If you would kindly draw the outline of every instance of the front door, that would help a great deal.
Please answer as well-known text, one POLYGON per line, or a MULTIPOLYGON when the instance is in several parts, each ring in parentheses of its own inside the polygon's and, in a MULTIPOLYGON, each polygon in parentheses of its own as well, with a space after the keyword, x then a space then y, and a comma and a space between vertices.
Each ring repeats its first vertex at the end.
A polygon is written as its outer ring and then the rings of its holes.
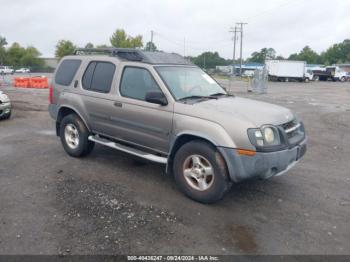
POLYGON ((125 66, 120 81, 119 91, 120 96, 114 104, 116 109, 111 116, 111 121, 115 124, 116 135, 121 139, 145 147, 153 149, 160 152, 167 153, 169 149, 169 138, 172 126, 173 112, 173 106, 169 104, 165 106, 151 103, 145 101, 145 96, 148 91, 162 91, 150 71, 142 67, 137 67, 125 66))

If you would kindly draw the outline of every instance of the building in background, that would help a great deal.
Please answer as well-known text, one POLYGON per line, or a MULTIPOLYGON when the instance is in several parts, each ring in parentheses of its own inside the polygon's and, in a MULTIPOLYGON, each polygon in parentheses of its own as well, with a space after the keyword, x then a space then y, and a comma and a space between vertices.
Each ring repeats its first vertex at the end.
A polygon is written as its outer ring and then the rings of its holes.
POLYGON ((348 64, 337 64, 333 66, 337 66, 341 69, 347 72, 350 72, 350 63, 346 63, 348 64))
POLYGON ((56 69, 57 66, 59 61, 57 58, 47 58, 43 57, 42 59, 44 60, 45 64, 46 67, 50 67, 51 68, 56 69))

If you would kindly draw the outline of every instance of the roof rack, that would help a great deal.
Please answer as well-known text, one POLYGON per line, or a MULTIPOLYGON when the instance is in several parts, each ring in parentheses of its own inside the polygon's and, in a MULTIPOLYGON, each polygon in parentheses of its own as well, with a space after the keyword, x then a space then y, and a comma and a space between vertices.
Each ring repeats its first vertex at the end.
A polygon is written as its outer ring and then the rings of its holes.
POLYGON ((116 56, 124 60, 133 61, 137 61, 145 63, 154 64, 166 64, 189 65, 193 64, 180 55, 175 53, 155 52, 145 51, 137 49, 123 48, 79 48, 74 51, 74 55, 84 55, 103 54, 112 56, 116 56))

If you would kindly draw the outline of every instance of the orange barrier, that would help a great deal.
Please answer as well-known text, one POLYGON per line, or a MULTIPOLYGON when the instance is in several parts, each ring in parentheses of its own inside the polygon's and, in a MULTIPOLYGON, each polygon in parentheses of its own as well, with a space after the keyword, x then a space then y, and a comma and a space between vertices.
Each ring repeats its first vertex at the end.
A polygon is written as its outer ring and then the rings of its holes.
POLYGON ((49 84, 48 83, 48 78, 46 77, 33 77, 32 79, 31 77, 30 83, 30 87, 35 88, 48 88, 49 84))
POLYGON ((20 87, 25 88, 29 87, 30 78, 28 78, 16 77, 14 80, 14 86, 16 87, 20 87))
POLYGON ((28 78, 17 77, 13 79, 15 80, 14 81, 13 85, 16 87, 27 88, 38 88, 42 89, 47 88, 49 87, 48 78, 46 77, 36 77, 28 78))

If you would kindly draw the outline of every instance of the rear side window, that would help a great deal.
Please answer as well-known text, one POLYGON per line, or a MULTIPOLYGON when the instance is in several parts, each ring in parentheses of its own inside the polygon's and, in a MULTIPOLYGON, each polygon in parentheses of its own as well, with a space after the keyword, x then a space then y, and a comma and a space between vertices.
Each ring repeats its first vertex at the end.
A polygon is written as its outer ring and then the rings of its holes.
POLYGON ((55 82, 60 85, 69 86, 71 83, 81 63, 81 60, 69 59, 67 59, 62 62, 56 73, 55 78, 55 82))
POLYGON ((83 88, 89 90, 98 92, 107 93, 110 91, 115 71, 116 68, 114 64, 107 62, 91 62, 88 66, 84 74, 82 81, 83 88))

